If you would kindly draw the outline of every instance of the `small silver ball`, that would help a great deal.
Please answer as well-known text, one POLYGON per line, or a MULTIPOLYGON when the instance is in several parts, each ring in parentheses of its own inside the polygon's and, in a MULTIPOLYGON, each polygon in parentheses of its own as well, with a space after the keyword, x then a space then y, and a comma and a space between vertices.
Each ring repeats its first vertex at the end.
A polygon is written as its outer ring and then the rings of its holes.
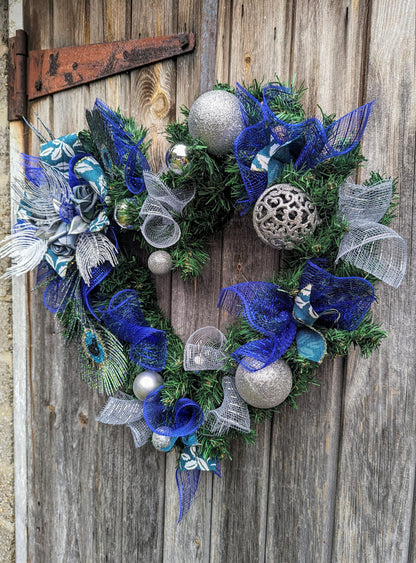
POLYGON ((163 379, 159 373, 153 371, 147 370, 142 372, 136 376, 133 382, 133 392, 136 397, 141 400, 144 401, 148 394, 155 390, 159 387, 164 383, 163 379))
POLYGON ((296 243, 300 242, 305 235, 313 233, 320 220, 315 206, 307 194, 298 188, 288 184, 275 184, 266 189, 258 199, 253 210, 253 224, 257 234, 261 240, 270 246, 280 249, 291 249, 296 243))
POLYGON ((117 224, 121 227, 125 229, 130 229, 135 228, 129 224, 129 219, 128 214, 129 202, 134 198, 125 198, 118 204, 116 206, 114 210, 114 219, 117 224))
POLYGON ((152 437, 152 443, 154 447, 158 450, 162 450, 170 446, 171 441, 171 437, 162 435, 155 432, 153 432, 152 437))
POLYGON ((169 253, 163 250, 159 250, 154 252, 149 256, 148 261, 148 265, 149 269, 153 274, 162 275, 167 274, 172 268, 173 264, 172 259, 169 253))
POLYGON ((175 144, 167 151, 166 156, 166 164, 169 169, 173 172, 179 175, 183 173, 185 168, 189 163, 189 149, 187 145, 183 144, 175 144))
POLYGON ((291 370, 288 364, 281 358, 275 362, 268 366, 257 371, 253 372, 248 371, 240 364, 237 369, 235 376, 235 381, 238 392, 242 399, 247 403, 255 407, 263 409, 275 407, 284 401, 290 393, 293 383, 291 370))
POLYGON ((222 90, 212 90, 201 95, 193 104, 190 110, 188 121, 188 126, 190 134, 193 138, 198 138, 205 143, 210 153, 217 155, 222 155, 232 150, 233 144, 236 138, 245 127, 238 100, 233 94, 222 90))

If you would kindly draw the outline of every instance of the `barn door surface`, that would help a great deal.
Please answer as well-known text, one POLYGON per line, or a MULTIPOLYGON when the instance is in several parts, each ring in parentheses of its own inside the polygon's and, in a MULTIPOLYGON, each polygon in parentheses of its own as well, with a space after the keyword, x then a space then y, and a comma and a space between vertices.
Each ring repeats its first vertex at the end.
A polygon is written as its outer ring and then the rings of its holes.
MULTIPOLYGON (((186 561, 251 562, 408 561, 414 557, 412 516, 415 463, 415 351, 409 344, 414 334, 415 305, 410 293, 415 274, 411 256, 407 276, 399 291, 382 288, 377 313, 391 335, 367 362, 352 350, 348 360, 325 361, 318 371, 319 384, 298 399, 298 410, 285 405, 277 416, 259 427, 256 446, 233 445, 233 461, 222 462, 222 479, 203 474, 193 508, 179 527, 176 523, 179 509, 175 479, 176 456, 157 452, 151 445, 135 450, 128 429, 97 424, 94 420, 106 400, 80 381, 75 351, 66 348, 53 317, 43 309, 42 292, 30 292, 28 314, 30 349, 27 414, 28 558, 32 563, 186 561)), ((402 204, 394 226, 409 243, 412 233, 415 108, 415 4, 410 0, 317 1, 135 0, 29 0, 24 3, 24 26, 28 33, 30 50, 164 35, 192 31, 196 33, 196 50, 190 54, 50 96, 30 105, 31 121, 35 111, 57 136, 84 128, 84 108, 91 108, 97 97, 148 127, 152 144, 150 165, 158 171, 168 147, 161 133, 166 123, 179 117, 181 105, 190 106, 196 97, 214 84, 275 77, 306 82, 305 104, 310 115, 317 114, 317 102, 329 113, 341 115, 377 97, 376 108, 363 140, 370 167, 398 177, 402 204)), ((159 301, 183 340, 202 325, 223 326, 225 322, 215 305, 220 288, 242 281, 267 279, 279 266, 279 255, 256 237, 249 218, 236 216, 229 229, 213 237, 209 250, 211 259, 196 283, 182 282, 177 274, 157 281, 159 301)), ((37 138, 29 134, 27 151, 37 155, 37 138)))

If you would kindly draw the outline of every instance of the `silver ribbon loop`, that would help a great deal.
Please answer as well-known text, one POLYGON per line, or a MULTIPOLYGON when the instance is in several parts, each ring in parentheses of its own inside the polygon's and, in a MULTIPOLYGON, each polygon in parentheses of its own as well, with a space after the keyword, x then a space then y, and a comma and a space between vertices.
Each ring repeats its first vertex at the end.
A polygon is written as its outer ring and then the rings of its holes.
POLYGON ((407 258, 407 251, 406 242, 392 229, 379 223, 389 208, 392 195, 392 180, 380 182, 371 186, 360 186, 347 182, 340 187, 339 196, 339 216, 343 216, 349 223, 349 228, 343 238, 339 247, 336 263, 341 259, 375 276, 386 283, 397 288, 402 281, 406 270, 407 258))
POLYGON ((214 410, 209 411, 205 416, 204 425, 203 429, 210 434, 218 436, 225 434, 232 428, 245 433, 250 433, 250 419, 248 407, 238 393, 235 382, 235 378, 230 376, 225 376, 222 380, 222 385, 224 392, 224 398, 220 407, 214 410))
POLYGON ((174 191, 164 184, 158 176, 150 172, 144 171, 143 175, 148 195, 141 209, 140 216, 144 221, 141 227, 142 234, 148 243, 157 248, 166 248, 173 245, 179 240, 181 233, 180 227, 172 216, 172 212, 176 214, 181 214, 185 206, 192 200, 195 195, 195 188, 186 188, 174 191))
POLYGON ((148 441, 152 434, 144 419, 143 412, 143 402, 137 399, 132 398, 123 392, 119 391, 113 396, 109 398, 106 404, 96 420, 101 423, 115 425, 126 425, 131 431, 133 437, 135 448, 140 447, 148 441))
POLYGON ((199 329, 192 334, 188 339, 184 348, 184 358, 183 363, 184 371, 191 371, 214 370, 222 369, 226 364, 228 357, 224 351, 227 340, 225 336, 217 327, 207 326, 199 329))

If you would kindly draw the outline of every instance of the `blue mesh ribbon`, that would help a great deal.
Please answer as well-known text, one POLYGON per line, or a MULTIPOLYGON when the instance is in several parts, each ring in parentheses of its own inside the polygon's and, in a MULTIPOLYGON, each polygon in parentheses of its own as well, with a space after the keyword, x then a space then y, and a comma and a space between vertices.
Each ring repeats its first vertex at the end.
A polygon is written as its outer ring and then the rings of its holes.
POLYGON ((235 316, 243 316, 252 328, 264 335, 266 338, 249 342, 236 350, 230 355, 250 371, 256 371, 273 363, 285 352, 296 337, 299 355, 317 362, 321 362, 326 352, 326 344, 324 338, 314 325, 316 321, 328 326, 335 326, 341 330, 353 331, 359 324, 374 300, 374 289, 370 282, 362 278, 354 277, 337 277, 330 274, 315 263, 307 261, 300 280, 300 291, 293 304, 289 295, 272 283, 260 282, 246 282, 223 289, 220 294, 218 306, 235 316))
POLYGON ((310 300, 311 305, 318 315, 323 315, 320 320, 325 324, 343 330, 352 331, 358 326, 370 307, 375 298, 374 289, 371 283, 363 278, 357 277, 337 277, 332 275, 318 265, 318 261, 314 262, 308 260, 302 274, 300 281, 300 287, 304 288, 309 284, 313 285, 310 300))
MULTIPOLYGON (((293 95, 290 89, 282 86, 270 84, 263 89, 263 105, 254 99, 252 95, 239 85, 236 94, 240 103, 247 128, 236 138, 233 149, 248 196, 240 201, 244 214, 270 183, 274 182, 281 167, 277 168, 269 182, 267 171, 252 170, 251 166, 257 155, 266 147, 275 143, 279 146, 288 145, 292 147, 292 161, 296 170, 313 168, 326 159, 344 154, 355 148, 360 141, 370 115, 374 101, 360 107, 325 127, 317 118, 311 118, 299 123, 291 123, 282 119, 275 114, 272 108, 277 104, 281 107, 289 107, 293 101, 293 95)), ((287 159, 276 157, 284 165, 287 159)))
POLYGON ((178 489, 180 505, 180 511, 178 521, 179 524, 182 519, 189 511, 198 488, 199 480, 201 471, 198 469, 181 471, 178 467, 176 471, 176 480, 178 489))
POLYGON ((163 386, 157 389, 148 395, 145 400, 143 406, 143 412, 146 423, 152 431, 163 436, 178 437, 183 437, 195 433, 201 425, 203 421, 203 412, 200 406, 193 401, 187 398, 181 398, 171 407, 166 406, 161 399, 161 393, 163 386))
POLYGON ((252 328, 264 335, 266 338, 249 342, 233 352, 232 356, 249 371, 255 371, 269 365, 278 359, 289 347, 295 337, 296 331, 296 325, 292 315, 293 304, 289 295, 272 283, 260 282, 245 282, 224 289, 220 292, 218 307, 226 310, 234 316, 243 316, 252 328))
POLYGON ((158 371, 164 368, 166 361, 166 332, 150 327, 143 314, 140 305, 137 294, 134 290, 127 289, 117 292, 111 299, 107 309, 100 308, 99 312, 103 320, 111 332, 121 340, 131 344, 130 355, 131 360, 145 368, 158 371))

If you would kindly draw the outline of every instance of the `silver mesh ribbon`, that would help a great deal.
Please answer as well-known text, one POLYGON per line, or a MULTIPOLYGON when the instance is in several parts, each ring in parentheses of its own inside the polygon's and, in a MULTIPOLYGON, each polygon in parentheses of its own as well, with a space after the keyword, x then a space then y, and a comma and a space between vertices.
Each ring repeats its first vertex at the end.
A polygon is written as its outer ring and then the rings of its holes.
POLYGON ((207 326, 199 329, 192 334, 188 339, 184 348, 184 356, 183 365, 184 371, 191 371, 214 370, 222 369, 225 365, 228 358, 224 351, 227 340, 225 336, 217 327, 207 326))
POLYGON ((97 421, 105 424, 118 425, 125 425, 131 430, 135 447, 140 447, 146 443, 152 435, 152 431, 148 427, 144 419, 143 412, 143 402, 137 399, 134 399, 119 390, 114 396, 110 397, 100 414, 96 418, 97 421))
POLYGON ((207 433, 218 436, 225 434, 232 428, 245 433, 250 433, 250 420, 249 411, 247 405, 243 400, 238 393, 235 382, 235 378, 230 376, 225 376, 222 380, 222 385, 224 392, 224 398, 220 407, 214 410, 209 411, 205 416, 204 429, 207 433))
POLYGON ((157 248, 166 248, 173 245, 179 240, 181 233, 179 226, 172 215, 172 213, 181 214, 184 208, 193 198, 195 194, 195 188, 184 188, 180 190, 172 190, 156 175, 145 170, 143 174, 148 195, 141 209, 140 216, 144 221, 141 227, 142 234, 148 243, 157 248))
POLYGON ((407 251, 406 242, 392 229, 379 223, 389 207, 392 195, 392 180, 380 182, 371 186, 362 186, 347 182, 340 187, 339 196, 339 215, 344 217, 349 223, 349 229, 345 234, 341 242, 336 260, 342 259, 371 274, 388 284, 397 288, 402 281, 406 270, 407 258, 407 251))

